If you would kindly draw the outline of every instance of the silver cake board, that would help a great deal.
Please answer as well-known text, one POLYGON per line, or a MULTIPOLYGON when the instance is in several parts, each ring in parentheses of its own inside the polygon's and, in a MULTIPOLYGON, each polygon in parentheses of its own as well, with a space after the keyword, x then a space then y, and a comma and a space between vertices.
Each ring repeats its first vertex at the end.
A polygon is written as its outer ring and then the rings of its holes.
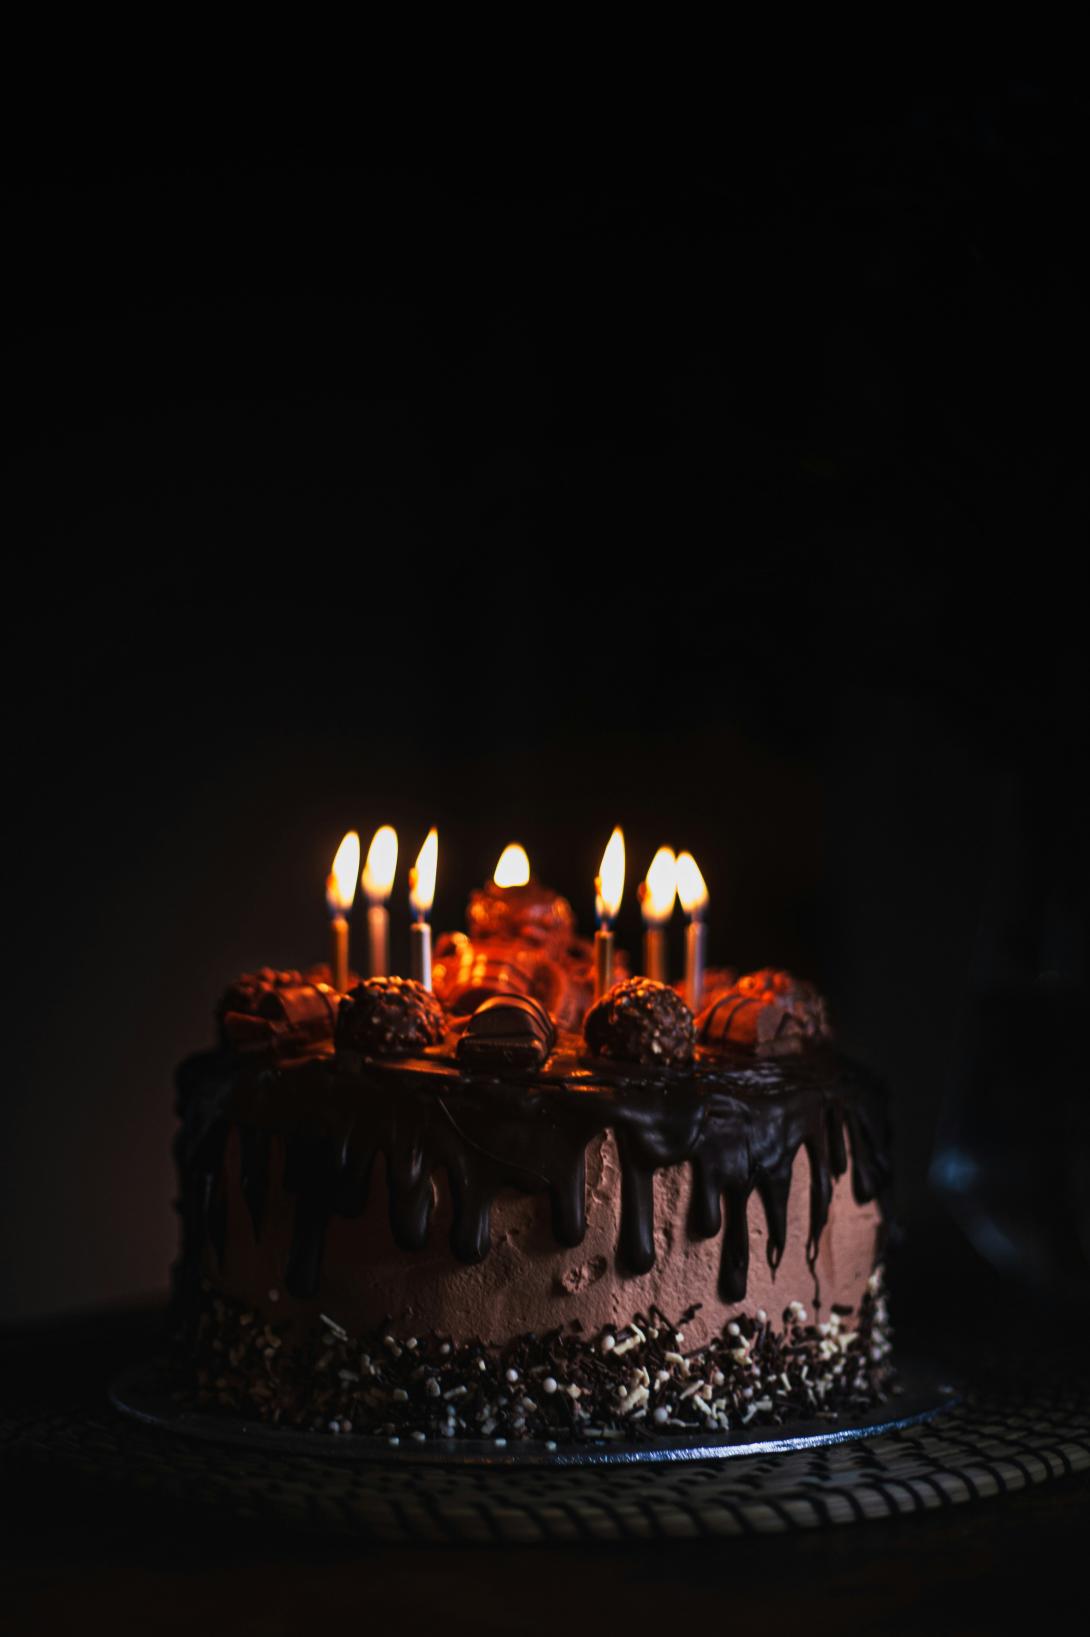
POLYGON ((0 1419, 0 1462, 29 1484, 81 1492, 96 1507, 117 1500, 178 1507, 215 1530, 242 1525, 378 1544, 543 1545, 582 1542, 613 1544, 716 1539, 796 1532, 916 1515, 1013 1493, 1050 1480, 1090 1472, 1090 1388, 1083 1371, 1053 1382, 1035 1377, 946 1395, 939 1373, 908 1369, 904 1393, 870 1417, 807 1431, 799 1424, 713 1443, 542 1450, 381 1450, 357 1437, 295 1435, 211 1417, 183 1419, 179 1404, 154 1399, 166 1383, 149 1379, 145 1369, 120 1377, 115 1389, 124 1413, 106 1401, 43 1404, 0 1419))
POLYGON ((859 1414, 809 1420, 793 1419, 783 1427, 743 1427, 729 1433, 663 1436, 645 1435, 636 1440, 602 1438, 552 1443, 534 1440, 434 1438, 416 1442, 409 1433, 394 1438, 354 1433, 338 1435, 268 1425, 230 1412, 192 1409, 179 1402, 177 1383, 163 1364, 153 1361, 129 1366, 110 1385, 110 1403, 122 1414, 168 1433, 287 1457, 303 1456, 324 1461, 525 1468, 612 1467, 656 1463, 691 1463, 794 1453, 865 1440, 926 1423, 959 1405, 963 1394, 935 1367, 916 1360, 898 1365, 896 1389, 886 1402, 859 1414))

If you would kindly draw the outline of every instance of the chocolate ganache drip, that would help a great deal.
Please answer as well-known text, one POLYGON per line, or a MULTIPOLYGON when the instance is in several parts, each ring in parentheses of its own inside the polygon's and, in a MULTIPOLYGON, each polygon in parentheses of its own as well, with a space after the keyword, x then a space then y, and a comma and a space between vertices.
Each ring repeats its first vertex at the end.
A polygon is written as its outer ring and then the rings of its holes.
POLYGON ((851 1166, 856 1201, 885 1198, 889 1175, 884 1096, 874 1078, 823 1044, 787 1058, 763 1057, 725 1046, 672 1070, 585 1057, 576 1038, 566 1036, 541 1068, 521 1066, 541 1049, 541 1019, 503 1013, 506 1000, 482 1014, 472 1035, 484 1060, 458 1046, 458 1031, 420 1058, 346 1065, 319 1047, 297 1061, 195 1059, 182 1071, 198 1129, 178 1150, 184 1178, 185 1258, 198 1257, 206 1240, 221 1250, 224 1132, 230 1122, 239 1125, 243 1191, 259 1237, 269 1163, 269 1134, 281 1136, 285 1150, 284 1187, 296 1198, 293 1243, 283 1279, 293 1295, 306 1299, 318 1293, 326 1229, 332 1216, 357 1217, 366 1207, 375 1158, 384 1155, 390 1219, 398 1246, 418 1252, 427 1240, 434 1199, 432 1176, 446 1173, 452 1198, 451 1249, 459 1260, 476 1263, 489 1253, 492 1203, 503 1190, 549 1195, 553 1236, 559 1246, 576 1247, 586 1234, 586 1153, 601 1138, 614 1143, 621 1171, 620 1263, 636 1274, 655 1265, 654 1172, 685 1163, 692 1172, 691 1235, 721 1238, 720 1291, 725 1302, 745 1297, 749 1254, 747 1201, 756 1190, 767 1218, 767 1255, 773 1267, 783 1253, 793 1165, 800 1150, 807 1152, 810 1173, 809 1254, 815 1259, 835 1180, 851 1166), (528 1054, 514 1075, 489 1055, 509 1048, 528 1054), (206 1071, 216 1085, 207 1098, 196 1094, 206 1071))

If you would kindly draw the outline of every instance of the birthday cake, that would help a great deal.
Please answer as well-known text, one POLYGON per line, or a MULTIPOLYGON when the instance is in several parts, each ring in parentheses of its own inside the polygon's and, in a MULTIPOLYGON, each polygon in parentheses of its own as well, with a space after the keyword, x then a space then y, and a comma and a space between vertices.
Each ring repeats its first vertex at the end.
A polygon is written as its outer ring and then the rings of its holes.
POLYGON ((178 1077, 181 1250, 175 1273, 175 1326, 195 1402, 286 1426, 415 1442, 452 1438, 559 1441, 693 1436, 858 1412, 884 1395, 891 1373, 880 1260, 890 1164, 882 1087, 833 1047, 824 1005, 813 988, 777 971, 707 973, 694 1012, 674 987, 625 973, 596 999, 593 947, 579 938, 566 900, 533 882, 473 894, 465 931, 438 941, 431 984, 379 976, 335 990, 328 970, 253 973, 231 986, 218 1008, 219 1044, 182 1064, 178 1077))

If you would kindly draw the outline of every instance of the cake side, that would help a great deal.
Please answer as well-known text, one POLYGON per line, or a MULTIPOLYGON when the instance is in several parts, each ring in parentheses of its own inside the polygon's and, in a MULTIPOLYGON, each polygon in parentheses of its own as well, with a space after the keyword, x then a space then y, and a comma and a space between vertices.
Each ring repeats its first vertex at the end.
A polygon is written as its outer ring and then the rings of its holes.
POLYGON ((416 1058, 394 1064, 312 1045, 301 1059, 216 1055, 188 1069, 189 1141, 180 1145, 185 1250, 181 1273, 204 1398, 291 1423, 440 1437, 505 1428, 504 1436, 621 1435, 698 1425, 834 1411, 876 1395, 888 1366, 885 1310, 875 1278, 888 1165, 880 1088, 826 1047, 763 1063, 731 1050, 699 1051, 690 1065, 663 1071, 589 1058, 575 1038, 562 1038, 537 1073, 474 1074, 459 1063, 457 1029, 416 1058))

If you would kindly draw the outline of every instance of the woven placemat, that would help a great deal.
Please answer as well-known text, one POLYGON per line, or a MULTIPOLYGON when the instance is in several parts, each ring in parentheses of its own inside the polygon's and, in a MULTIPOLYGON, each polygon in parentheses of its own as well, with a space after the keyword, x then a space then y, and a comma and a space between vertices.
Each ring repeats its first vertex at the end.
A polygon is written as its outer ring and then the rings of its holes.
POLYGON ((1081 1385, 976 1393, 930 1422, 845 1444, 743 1459, 615 1468, 515 1469, 345 1461, 216 1444, 166 1433, 110 1410, 58 1409, 0 1423, 0 1445, 9 1464, 55 1468, 59 1479, 181 1502, 213 1515, 385 1542, 481 1542, 617 1541, 784 1532, 934 1510, 1015 1490, 1090 1467, 1090 1394, 1081 1385))

